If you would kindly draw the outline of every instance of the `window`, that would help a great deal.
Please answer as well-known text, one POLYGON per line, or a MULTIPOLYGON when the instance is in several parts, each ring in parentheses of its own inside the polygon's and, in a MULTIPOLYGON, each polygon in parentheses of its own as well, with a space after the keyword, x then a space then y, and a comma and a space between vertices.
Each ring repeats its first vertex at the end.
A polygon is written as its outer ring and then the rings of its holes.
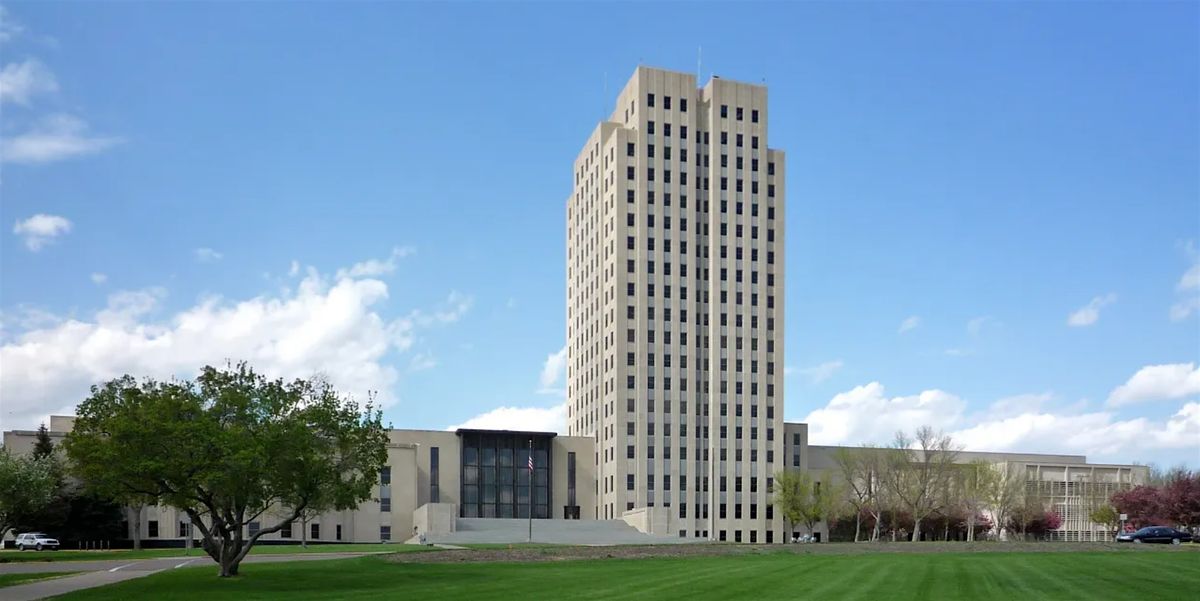
POLYGON ((665 96, 664 99, 663 107, 666 111, 671 109, 671 97, 669 96, 665 96))
POLYGON ((188 535, 188 523, 181 520, 178 524, 178 537, 182 538, 186 538, 188 535))
POLYGON ((632 474, 627 474, 627 479, 626 486, 627 484, 627 490, 633 491, 635 487, 635 476, 632 474))
POLYGON ((314 523, 310 525, 310 539, 320 539, 320 524, 314 523))
POLYGON ((576 482, 576 452, 568 452, 567 465, 567 505, 573 507, 577 505, 576 482))
POLYGON ((380 484, 384 486, 390 485, 391 479, 391 471, 390 466, 385 465, 381 467, 380 474, 380 484))
POLYGON ((292 538, 292 523, 287 523, 281 528, 280 533, 280 538, 292 538))
POLYGON ((252 521, 248 523, 248 537, 254 537, 261 529, 261 523, 257 521, 252 521))
POLYGON ((736 110, 736 120, 738 121, 742 121, 743 119, 743 108, 741 107, 737 107, 736 110))
POLYGON ((627 156, 631 157, 635 156, 635 144, 633 143, 627 143, 627 156))
POLYGON ((723 104, 720 108, 720 117, 723 118, 727 118, 728 110, 728 106, 723 104))
POLYGON ((655 95, 651 93, 647 95, 647 103, 648 107, 654 107, 655 105, 655 95))
POLYGON ((759 114, 758 110, 755 109, 751 111, 751 120, 754 124, 759 122, 759 114))
POLYGON ((148 532, 148 537, 155 538, 159 536, 159 524, 157 520, 150 520, 147 522, 148 532))
POLYGON ((342 525, 338 524, 336 527, 335 532, 335 540, 339 540, 339 542, 342 538, 342 525))
POLYGON ((380 512, 391 512, 391 497, 381 497, 380 502, 380 512))
POLYGON ((683 112, 687 112, 687 99, 683 98, 681 98, 679 102, 680 106, 680 111, 683 112))
POLYGON ((380 541, 386 542, 391 540, 391 526, 380 526, 380 541))

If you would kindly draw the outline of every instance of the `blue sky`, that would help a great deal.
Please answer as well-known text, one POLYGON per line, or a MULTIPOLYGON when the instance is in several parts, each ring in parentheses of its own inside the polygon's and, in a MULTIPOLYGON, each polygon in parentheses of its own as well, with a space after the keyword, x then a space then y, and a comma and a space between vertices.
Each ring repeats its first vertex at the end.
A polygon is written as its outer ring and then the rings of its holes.
POLYGON ((578 149, 638 63, 695 72, 702 45, 701 72, 769 85, 772 146, 788 150, 787 419, 809 421, 815 442, 884 442, 896 428, 932 422, 974 448, 1083 453, 1100 460, 1200 464, 1200 14, 1196 3, 853 3, 653 5, 314 3, 9 3, 0 26, 0 312, 0 421, 24 428, 81 400, 89 384, 125 372, 164 377, 229 357, 290 378, 320 370, 349 392, 377 390, 395 427, 561 423, 562 381, 556 358, 564 343, 564 206, 578 149))

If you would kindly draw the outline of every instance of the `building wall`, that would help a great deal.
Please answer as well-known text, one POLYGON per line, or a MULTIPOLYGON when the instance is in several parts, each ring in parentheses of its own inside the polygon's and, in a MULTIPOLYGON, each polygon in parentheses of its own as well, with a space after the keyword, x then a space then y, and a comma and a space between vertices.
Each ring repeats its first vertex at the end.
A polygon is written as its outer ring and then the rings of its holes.
MULTIPOLYGON (((387 451, 387 469, 392 483, 377 485, 372 497, 354 510, 329 512, 315 517, 305 526, 309 542, 379 542, 386 535, 392 541, 401 542, 413 536, 414 513, 419 507, 431 502, 432 489, 431 466, 432 449, 438 449, 439 461, 438 478, 440 502, 458 505, 460 493, 460 444, 458 434, 449 431, 390 430, 387 451), (312 525, 317 527, 317 536, 312 536, 312 525), (384 499, 388 500, 388 510, 384 511, 384 499)), ((576 453, 576 502, 581 508, 581 519, 591 519, 596 502, 592 439, 584 437, 555 436, 551 439, 552 467, 552 517, 561 518, 567 497, 568 471, 568 453, 576 453)), ((184 544, 186 530, 184 513, 167 506, 141 507, 141 537, 147 546, 184 544)), ((8 431, 3 436, 3 448, 18 454, 31 453, 37 431, 8 431)), ((262 536, 263 543, 301 541, 302 523, 295 522, 290 537, 278 532, 262 536)), ((281 509, 265 514, 259 524, 264 528, 272 526, 284 517, 281 509)), ((74 419, 55 417, 51 423, 58 427, 71 428, 74 419)), ((57 445, 66 437, 67 430, 51 430, 50 435, 57 445)), ((130 524, 129 538, 133 537, 132 507, 126 509, 130 524)), ((198 540, 200 535, 197 529, 193 536, 198 540)))
MULTIPOLYGON (((1025 476, 1027 501, 1036 507, 1057 512, 1063 519, 1060 528, 1050 534, 1051 539, 1078 541, 1109 540, 1111 536, 1104 526, 1092 523, 1087 516, 1097 503, 1106 502, 1114 493, 1146 482, 1148 470, 1145 466, 1102 464, 1088 464, 1084 456, 1070 455, 961 451, 956 458, 956 464, 966 464, 975 461, 984 461, 1025 476)), ((863 450, 863 447, 809 446, 809 470, 821 477, 827 477, 839 483, 842 479, 835 457, 839 449, 863 450)), ((826 532, 823 524, 817 531, 826 532)))
POLYGON ((784 188, 783 154, 768 149, 766 88, 715 78, 699 90, 693 75, 639 67, 619 95, 611 117, 597 126, 574 163, 574 190, 567 204, 567 346, 568 434, 594 438, 600 500, 594 515, 611 520, 636 507, 670 507, 674 530, 689 536, 762 542, 782 531, 765 520, 766 482, 783 452, 782 427, 784 188))

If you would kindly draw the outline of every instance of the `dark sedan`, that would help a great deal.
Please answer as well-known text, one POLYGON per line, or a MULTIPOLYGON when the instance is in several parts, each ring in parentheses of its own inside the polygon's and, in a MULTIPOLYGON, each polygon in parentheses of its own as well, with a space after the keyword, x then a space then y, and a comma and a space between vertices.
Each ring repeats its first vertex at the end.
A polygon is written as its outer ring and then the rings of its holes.
POLYGON ((1134 532, 1121 534, 1116 537, 1117 542, 1147 543, 1180 544, 1186 542, 1190 542, 1194 539, 1191 534, 1168 527, 1156 526, 1142 528, 1134 532))

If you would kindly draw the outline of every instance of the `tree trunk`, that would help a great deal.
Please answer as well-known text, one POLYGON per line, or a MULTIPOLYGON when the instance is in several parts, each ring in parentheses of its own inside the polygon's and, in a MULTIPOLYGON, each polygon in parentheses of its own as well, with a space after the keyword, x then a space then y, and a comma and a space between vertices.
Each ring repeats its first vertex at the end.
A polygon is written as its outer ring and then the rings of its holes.
POLYGON ((856 513, 854 543, 860 542, 861 515, 861 512, 856 513))
POLYGON ((949 519, 946 519, 944 523, 944 535, 943 539, 944 541, 948 541, 949 540, 948 535, 949 537, 949 519))
POLYGON ((911 542, 918 542, 920 539, 920 535, 921 531, 920 528, 921 522, 920 518, 914 518, 914 527, 911 538, 911 542))
POLYGON ((308 522, 307 517, 302 517, 301 520, 302 524, 301 541, 301 546, 306 549, 307 547, 308 522))
POLYGON ((234 577, 238 575, 240 564, 239 554, 234 550, 229 548, 226 544, 220 564, 220 578, 234 577))
POLYGON ((871 542, 878 542, 880 533, 880 526, 881 514, 873 514, 873 528, 871 538, 871 542))

